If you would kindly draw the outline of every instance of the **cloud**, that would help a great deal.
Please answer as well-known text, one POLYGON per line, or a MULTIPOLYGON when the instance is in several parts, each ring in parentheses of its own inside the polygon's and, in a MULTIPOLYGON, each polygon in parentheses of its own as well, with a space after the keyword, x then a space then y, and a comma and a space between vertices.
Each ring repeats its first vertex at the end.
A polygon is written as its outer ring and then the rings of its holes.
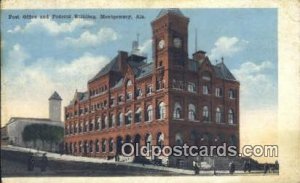
POLYGON ((100 45, 107 42, 116 40, 120 37, 116 31, 111 28, 103 27, 104 28, 100 28, 98 32, 95 34, 91 33, 90 31, 86 31, 81 34, 78 38, 67 37, 61 42, 62 46, 67 46, 81 48, 92 46, 100 45))
POLYGON ((148 39, 150 40, 147 40, 142 44, 141 45, 139 48, 142 53, 147 53, 151 52, 152 44, 152 39, 148 39))
POLYGON ((52 20, 48 19, 34 19, 29 22, 23 27, 22 27, 18 25, 13 28, 15 29, 12 29, 8 30, 8 33, 31 33, 39 31, 44 31, 50 34, 51 35, 57 35, 61 33, 73 32, 73 31, 79 27, 93 26, 94 22, 89 20, 75 19, 68 23, 58 23, 52 20))
POLYGON ((37 117, 48 117, 48 98, 55 89, 62 96, 63 100, 63 106, 66 106, 72 98, 76 89, 80 91, 86 91, 87 81, 92 78, 95 74, 109 62, 109 58, 99 55, 95 55, 88 53, 86 53, 79 57, 70 61, 62 60, 56 60, 52 58, 44 58, 38 59, 31 65, 26 65, 25 63, 30 57, 29 53, 24 52, 24 48, 19 44, 17 44, 12 47, 8 58, 8 62, 14 62, 15 68, 18 68, 16 72, 13 71, 17 69, 5 67, 4 77, 1 83, 3 100, 2 101, 3 110, 2 120, 6 123, 10 117, 14 116, 37 117), (17 55, 21 58, 16 62, 17 55))
POLYGON ((246 62, 241 65, 239 69, 236 69, 232 71, 237 78, 240 82, 240 91, 241 95, 240 98, 241 102, 241 106, 250 109, 266 108, 272 107, 276 104, 277 98, 277 83, 275 79, 270 75, 270 71, 274 70, 274 67, 270 61, 264 61, 259 64, 252 62, 246 62))
POLYGON ((239 38, 235 37, 228 37, 222 36, 224 37, 220 37, 214 44, 214 47, 211 49, 209 57, 212 60, 220 59, 222 57, 230 57, 236 53, 244 49, 245 47, 248 43, 246 40, 240 40, 239 38))

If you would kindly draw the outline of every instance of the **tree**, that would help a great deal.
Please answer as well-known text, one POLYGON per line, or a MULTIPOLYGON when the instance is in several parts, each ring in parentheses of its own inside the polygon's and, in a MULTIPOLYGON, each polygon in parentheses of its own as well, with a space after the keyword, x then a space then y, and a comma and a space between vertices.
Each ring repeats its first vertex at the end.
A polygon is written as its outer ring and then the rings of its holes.
MULTIPOLYGON (((56 126, 45 124, 32 124, 25 127, 23 132, 22 133, 23 141, 28 142, 32 141, 36 144, 37 139, 42 141, 42 148, 44 148, 44 143, 46 142, 50 143, 51 149, 52 149, 53 142, 54 143, 58 143, 62 141, 63 139, 64 131, 63 127, 56 126)), ((36 145, 34 145, 35 148, 36 145)))

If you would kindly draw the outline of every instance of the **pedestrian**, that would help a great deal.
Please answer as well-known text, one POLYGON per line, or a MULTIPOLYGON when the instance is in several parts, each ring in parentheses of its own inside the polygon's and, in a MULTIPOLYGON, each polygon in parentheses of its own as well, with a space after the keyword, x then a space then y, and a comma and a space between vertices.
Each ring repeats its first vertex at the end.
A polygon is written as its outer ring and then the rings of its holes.
POLYGON ((248 171, 248 162, 245 160, 243 163, 243 167, 244 173, 248 171))
POLYGON ((249 159, 248 164, 248 172, 250 173, 252 169, 251 161, 249 159))
POLYGON ((45 172, 48 165, 48 159, 46 155, 46 153, 44 153, 41 160, 41 165, 40 169, 41 167, 41 172, 45 172))
POLYGON ((269 168, 269 167, 268 163, 265 163, 264 166, 264 174, 266 174, 268 172, 269 168))
POLYGON ((229 173, 232 174, 235 172, 235 164, 231 161, 229 164, 229 173))
POLYGON ((33 171, 34 170, 34 166, 35 162, 34 163, 34 158, 33 154, 30 154, 27 161, 27 167, 28 171, 33 171))
POLYGON ((193 166, 195 175, 199 174, 199 167, 197 162, 195 161, 193 161, 193 166))

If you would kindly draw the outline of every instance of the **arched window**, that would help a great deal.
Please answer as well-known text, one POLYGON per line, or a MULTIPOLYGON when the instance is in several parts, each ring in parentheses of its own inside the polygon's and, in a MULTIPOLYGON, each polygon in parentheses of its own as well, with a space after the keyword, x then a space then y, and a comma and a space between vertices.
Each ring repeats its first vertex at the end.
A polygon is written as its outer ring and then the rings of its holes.
POLYGON ((92 153, 93 151, 93 143, 92 139, 89 143, 89 152, 92 153))
POLYGON ((196 120, 196 109, 195 105, 191 104, 189 104, 188 109, 188 116, 189 120, 196 120))
POLYGON ((178 119, 182 118, 182 114, 181 116, 182 112, 182 107, 181 106, 177 101, 174 106, 173 117, 174 119, 178 119))
POLYGON ((117 126, 121 126, 121 125, 123 122, 123 113, 119 113, 118 115, 117 122, 117 126))
POLYGON ((89 122, 89 131, 92 131, 93 129, 95 120, 93 120, 89 122))
POLYGON ((147 145, 147 152, 148 151, 152 150, 151 149, 152 141, 152 135, 150 134, 146 134, 145 139, 145 145, 147 145), (147 143, 148 144, 150 145, 148 147, 147 143))
POLYGON ((229 124, 233 124, 234 122, 234 114, 232 109, 229 109, 228 114, 228 122, 229 124))
POLYGON ((127 125, 131 124, 132 120, 132 112, 130 109, 125 115, 125 124, 127 125))
POLYGON ((204 106, 203 109, 202 115, 203 117, 204 122, 205 121, 209 121, 209 111, 208 106, 204 106))
POLYGON ((164 145, 164 134, 160 132, 157 134, 157 145, 161 147, 164 145))
POLYGON ((106 140, 104 138, 102 141, 102 152, 106 152, 106 140))
POLYGON ((78 144, 79 148, 79 153, 82 153, 82 142, 80 140, 78 144))
POLYGON ((142 120, 142 110, 140 107, 136 110, 135 115, 135 122, 141 122, 142 120))
POLYGON ((97 120, 95 127, 95 130, 99 130, 101 121, 101 120, 100 116, 97 120))
POLYGON ((127 84, 127 87, 132 85, 132 81, 130 80, 128 80, 126 86, 127 84))
POLYGON ((81 133, 83 128, 83 124, 82 121, 79 125, 79 133, 81 133))
POLYGON ((74 127, 74 134, 77 133, 78 124, 75 124, 74 127))
POLYGON ((114 144, 112 137, 109 141, 109 152, 113 152, 113 148, 114 144))
POLYGON ((84 132, 87 132, 88 131, 88 127, 89 123, 87 120, 85 123, 84 130, 84 132))
POLYGON ((147 108, 147 112, 145 117, 145 121, 152 121, 153 119, 153 110, 152 105, 149 105, 147 108))
POLYGON ((221 111, 219 107, 217 107, 216 110, 216 123, 221 123, 221 119, 222 121, 221 116, 221 111))
POLYGON ((71 155, 73 152, 73 144, 71 142, 69 145, 69 151, 71 155))
POLYGON ((95 142, 95 152, 98 153, 100 148, 99 149, 100 143, 99 145, 99 141, 98 138, 95 142))
POLYGON ((164 119, 166 114, 166 110, 165 103, 164 102, 160 102, 158 108, 158 119, 164 119))
POLYGON ((107 117, 106 115, 104 119, 106 120, 104 120, 105 122, 104 128, 108 127, 109 126, 108 122, 109 123, 108 115, 107 117))
POLYGON ((111 128, 113 125, 115 116, 112 114, 110 114, 108 127, 111 128))
POLYGON ((178 145, 182 146, 184 143, 183 137, 181 133, 176 133, 175 138, 175 144, 178 145))

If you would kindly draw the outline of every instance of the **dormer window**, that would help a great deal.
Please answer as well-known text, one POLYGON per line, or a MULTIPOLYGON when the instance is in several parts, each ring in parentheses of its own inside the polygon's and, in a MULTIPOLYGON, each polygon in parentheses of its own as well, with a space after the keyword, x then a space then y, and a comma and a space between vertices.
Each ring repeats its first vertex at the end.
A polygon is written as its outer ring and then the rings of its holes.
POLYGON ((132 81, 130 80, 128 80, 126 86, 128 87, 132 85, 132 81))
POLYGON ((146 91, 147 95, 151 95, 153 91, 152 92, 153 88, 152 90, 152 85, 148 85, 146 89, 146 91))
POLYGON ((195 83, 189 82, 188 85, 188 91, 191 92, 196 92, 196 88, 195 83))

